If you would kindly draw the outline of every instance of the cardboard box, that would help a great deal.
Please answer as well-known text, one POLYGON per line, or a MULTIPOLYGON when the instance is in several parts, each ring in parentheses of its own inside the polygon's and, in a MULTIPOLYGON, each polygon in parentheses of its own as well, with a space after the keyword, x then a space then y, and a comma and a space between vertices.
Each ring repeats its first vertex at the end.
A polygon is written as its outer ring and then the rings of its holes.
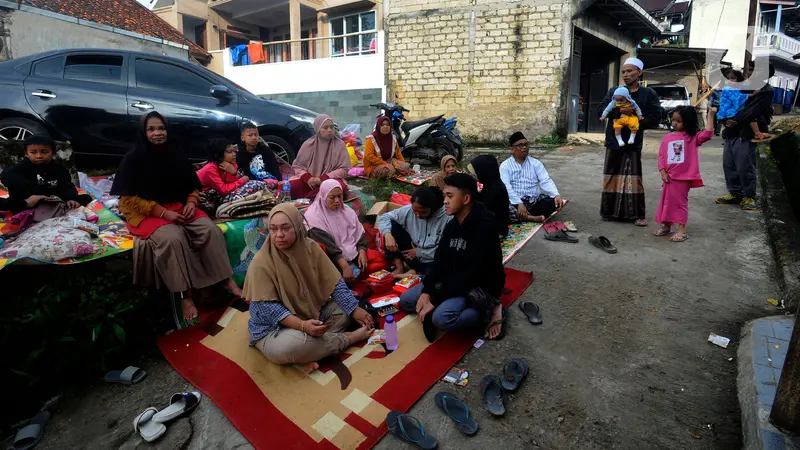
POLYGON ((390 202, 386 201, 382 201, 374 204, 371 208, 366 214, 367 216, 372 215, 378 216, 397 209, 401 208, 403 206, 390 202))

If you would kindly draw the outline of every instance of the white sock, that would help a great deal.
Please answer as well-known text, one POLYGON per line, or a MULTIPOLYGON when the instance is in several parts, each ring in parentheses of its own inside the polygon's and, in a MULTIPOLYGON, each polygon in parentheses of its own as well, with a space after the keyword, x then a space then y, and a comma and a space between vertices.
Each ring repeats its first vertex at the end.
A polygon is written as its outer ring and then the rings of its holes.
POLYGON ((637 132, 631 132, 628 142, 630 144, 634 144, 636 133, 637 132))
POLYGON ((617 141, 620 147, 626 145, 621 136, 616 136, 617 141))

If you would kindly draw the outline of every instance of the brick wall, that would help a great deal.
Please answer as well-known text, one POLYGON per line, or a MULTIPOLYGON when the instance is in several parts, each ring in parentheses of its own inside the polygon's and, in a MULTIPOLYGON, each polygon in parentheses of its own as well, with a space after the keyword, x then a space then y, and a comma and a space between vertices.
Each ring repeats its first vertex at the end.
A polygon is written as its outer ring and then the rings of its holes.
POLYGON ((462 0, 393 0, 388 21, 387 62, 389 89, 398 93, 400 102, 410 109, 409 121, 440 114, 458 115, 460 132, 470 142, 503 142, 513 130, 522 130, 533 136, 550 135, 556 128, 557 109, 562 103, 561 85, 567 62, 563 57, 562 41, 573 10, 571 3, 549 0, 515 2, 462 0))
POLYGON ((368 105, 382 102, 382 89, 361 89, 357 90, 335 91, 261 95, 264 99, 279 101, 311 110, 318 113, 329 114, 337 124, 342 128, 349 124, 357 123, 361 125, 361 133, 362 140, 368 134, 372 133, 377 117, 378 110, 368 105))
POLYGON ((10 40, 10 23, 11 14, 10 10, 4 8, 0 8, 0 62, 11 59, 9 40, 10 40))

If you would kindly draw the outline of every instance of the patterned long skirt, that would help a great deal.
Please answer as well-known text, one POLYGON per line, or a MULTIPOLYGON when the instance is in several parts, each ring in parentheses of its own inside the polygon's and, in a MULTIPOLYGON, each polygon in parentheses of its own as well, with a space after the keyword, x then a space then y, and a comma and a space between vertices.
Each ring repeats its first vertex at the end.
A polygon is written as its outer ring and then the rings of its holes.
POLYGON ((601 200, 601 216, 606 219, 613 220, 630 220, 645 219, 645 195, 642 180, 642 174, 641 151, 614 149, 607 149, 603 172, 603 188, 601 200))

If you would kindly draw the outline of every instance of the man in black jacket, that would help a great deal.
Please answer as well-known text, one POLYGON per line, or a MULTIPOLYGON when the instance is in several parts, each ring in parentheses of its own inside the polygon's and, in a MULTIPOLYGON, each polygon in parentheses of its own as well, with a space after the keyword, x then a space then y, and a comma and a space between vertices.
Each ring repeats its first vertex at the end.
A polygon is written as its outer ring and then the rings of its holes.
MULTIPOLYGON (((756 122, 761 133, 767 132, 772 115, 772 107, 773 89, 768 81, 748 98, 742 108, 733 118, 726 121, 722 136, 724 138, 723 167, 728 194, 715 200, 717 204, 739 204, 743 210, 754 210, 758 208, 755 200, 756 192, 756 143, 751 141, 755 137, 750 124, 756 122)), ((774 67, 770 63, 768 74, 770 78, 774 75, 774 67)), ((751 63, 750 73, 755 65, 751 63)))
POLYGON ((481 203, 476 201, 477 183, 471 176, 464 174, 455 174, 445 178, 444 201, 446 213, 454 217, 444 229, 429 273, 424 279, 421 294, 417 299, 407 299, 401 303, 401 307, 408 312, 416 312, 423 323, 430 315, 433 325, 442 331, 474 329, 490 321, 492 325, 485 336, 493 340, 501 332, 502 306, 499 302, 492 305, 490 312, 481 310, 471 303, 469 292, 481 289, 490 297, 499 300, 505 281, 505 274, 502 262, 502 252, 494 217, 481 203))
MULTIPOLYGON (((601 215, 604 220, 612 220, 635 221, 636 226, 646 226, 645 203, 645 195, 642 180, 642 170, 641 155, 644 131, 636 133, 634 143, 620 147, 614 132, 612 119, 618 118, 621 114, 634 115, 635 110, 614 108, 608 116, 605 144, 606 154, 603 172, 604 176, 601 200, 601 215)), ((643 62, 636 58, 628 58, 622 66, 621 75, 632 99, 639 105, 644 117, 639 124, 639 130, 656 128, 661 120, 661 108, 658 96, 654 90, 640 85, 639 81, 643 68, 643 62)), ((605 107, 612 99, 616 86, 611 88, 601 103, 597 113, 599 118, 605 107)), ((630 136, 630 130, 622 128, 622 141, 627 142, 630 136)))

